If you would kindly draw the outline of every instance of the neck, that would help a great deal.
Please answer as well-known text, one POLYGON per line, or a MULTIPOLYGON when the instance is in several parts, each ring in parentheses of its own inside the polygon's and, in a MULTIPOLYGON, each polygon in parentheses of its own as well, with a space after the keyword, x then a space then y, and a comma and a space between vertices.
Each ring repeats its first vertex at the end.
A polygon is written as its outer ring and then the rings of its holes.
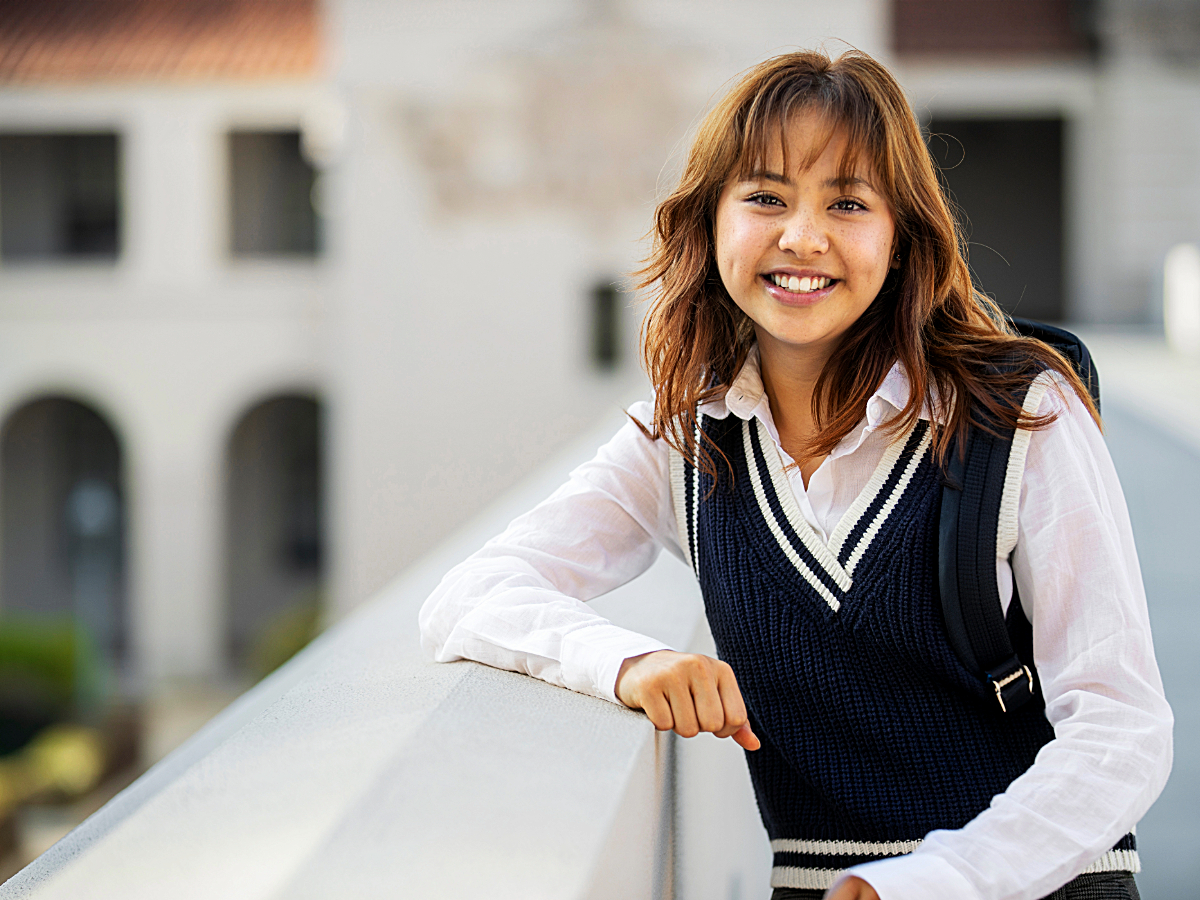
POLYGON ((817 434, 817 423, 811 406, 816 383, 830 355, 807 348, 797 348, 779 343, 759 335, 760 366, 763 383, 770 405, 773 419, 785 450, 799 462, 804 454, 796 455, 817 434))

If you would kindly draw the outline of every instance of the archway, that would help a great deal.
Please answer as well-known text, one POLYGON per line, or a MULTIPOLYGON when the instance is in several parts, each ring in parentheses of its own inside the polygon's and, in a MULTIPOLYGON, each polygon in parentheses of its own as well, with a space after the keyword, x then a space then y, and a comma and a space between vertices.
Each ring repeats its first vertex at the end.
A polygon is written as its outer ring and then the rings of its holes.
POLYGON ((0 618, 4 623, 4 653, 0 655, 0 750, 20 745, 31 733, 68 709, 91 710, 118 685, 108 679, 124 670, 129 650, 125 581, 125 511, 121 445, 114 431, 97 410, 67 397, 46 397, 24 404, 10 415, 0 431, 0 618))
POLYGON ((226 467, 227 651, 234 670, 247 674, 264 675, 313 635, 320 609, 324 557, 321 404, 313 397, 286 395, 269 398, 247 411, 236 424, 229 441, 226 467))

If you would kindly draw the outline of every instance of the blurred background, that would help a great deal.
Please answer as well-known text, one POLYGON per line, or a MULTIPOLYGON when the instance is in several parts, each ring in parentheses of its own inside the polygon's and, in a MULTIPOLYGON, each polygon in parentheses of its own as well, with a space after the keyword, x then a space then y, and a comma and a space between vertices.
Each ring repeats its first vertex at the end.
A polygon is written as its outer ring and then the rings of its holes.
POLYGON ((345 615, 590 424, 644 386, 635 351, 640 309, 629 289, 656 198, 673 185, 691 129, 730 77, 767 56, 799 47, 861 47, 891 66, 908 91, 969 228, 971 264, 982 286, 1010 312, 1080 327, 1098 356, 1113 451, 1130 495, 1169 694, 1180 715, 1176 775, 1141 832, 1147 900, 1195 890, 1200 719, 1184 677, 1200 621, 1195 611, 1200 373, 1200 8, 1190 0, 450 0, 7 0, 0 4, 0 878, 16 870, 329 624, 345 615))

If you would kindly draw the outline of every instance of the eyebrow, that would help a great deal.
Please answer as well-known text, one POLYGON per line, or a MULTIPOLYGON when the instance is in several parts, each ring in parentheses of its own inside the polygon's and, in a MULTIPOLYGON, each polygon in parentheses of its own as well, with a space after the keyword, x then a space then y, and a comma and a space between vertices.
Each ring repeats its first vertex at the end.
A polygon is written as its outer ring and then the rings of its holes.
MULTIPOLYGON (((864 187, 877 194, 877 191, 869 180, 857 176, 853 176, 847 179, 842 179, 835 177, 825 180, 823 187, 828 188, 864 187)), ((756 170, 749 173, 744 180, 749 181, 767 181, 791 186, 792 182, 788 177, 780 173, 766 170, 756 170)))

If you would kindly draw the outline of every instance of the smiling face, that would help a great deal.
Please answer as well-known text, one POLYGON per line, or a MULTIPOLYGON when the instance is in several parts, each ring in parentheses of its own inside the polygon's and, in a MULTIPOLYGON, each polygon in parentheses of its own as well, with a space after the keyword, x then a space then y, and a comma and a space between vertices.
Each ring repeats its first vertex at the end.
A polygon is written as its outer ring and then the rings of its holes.
POLYGON ((872 187, 873 172, 857 170, 851 184, 839 183, 839 163, 846 148, 846 135, 838 128, 811 165, 804 167, 830 132, 825 121, 813 112, 796 115, 783 130, 788 170, 784 171, 784 156, 778 143, 773 141, 759 171, 731 179, 722 190, 715 215, 715 254, 722 282, 737 306, 753 321, 764 363, 789 358, 818 373, 846 330, 863 314, 881 289, 893 259, 895 236, 894 218, 886 199, 872 187))

